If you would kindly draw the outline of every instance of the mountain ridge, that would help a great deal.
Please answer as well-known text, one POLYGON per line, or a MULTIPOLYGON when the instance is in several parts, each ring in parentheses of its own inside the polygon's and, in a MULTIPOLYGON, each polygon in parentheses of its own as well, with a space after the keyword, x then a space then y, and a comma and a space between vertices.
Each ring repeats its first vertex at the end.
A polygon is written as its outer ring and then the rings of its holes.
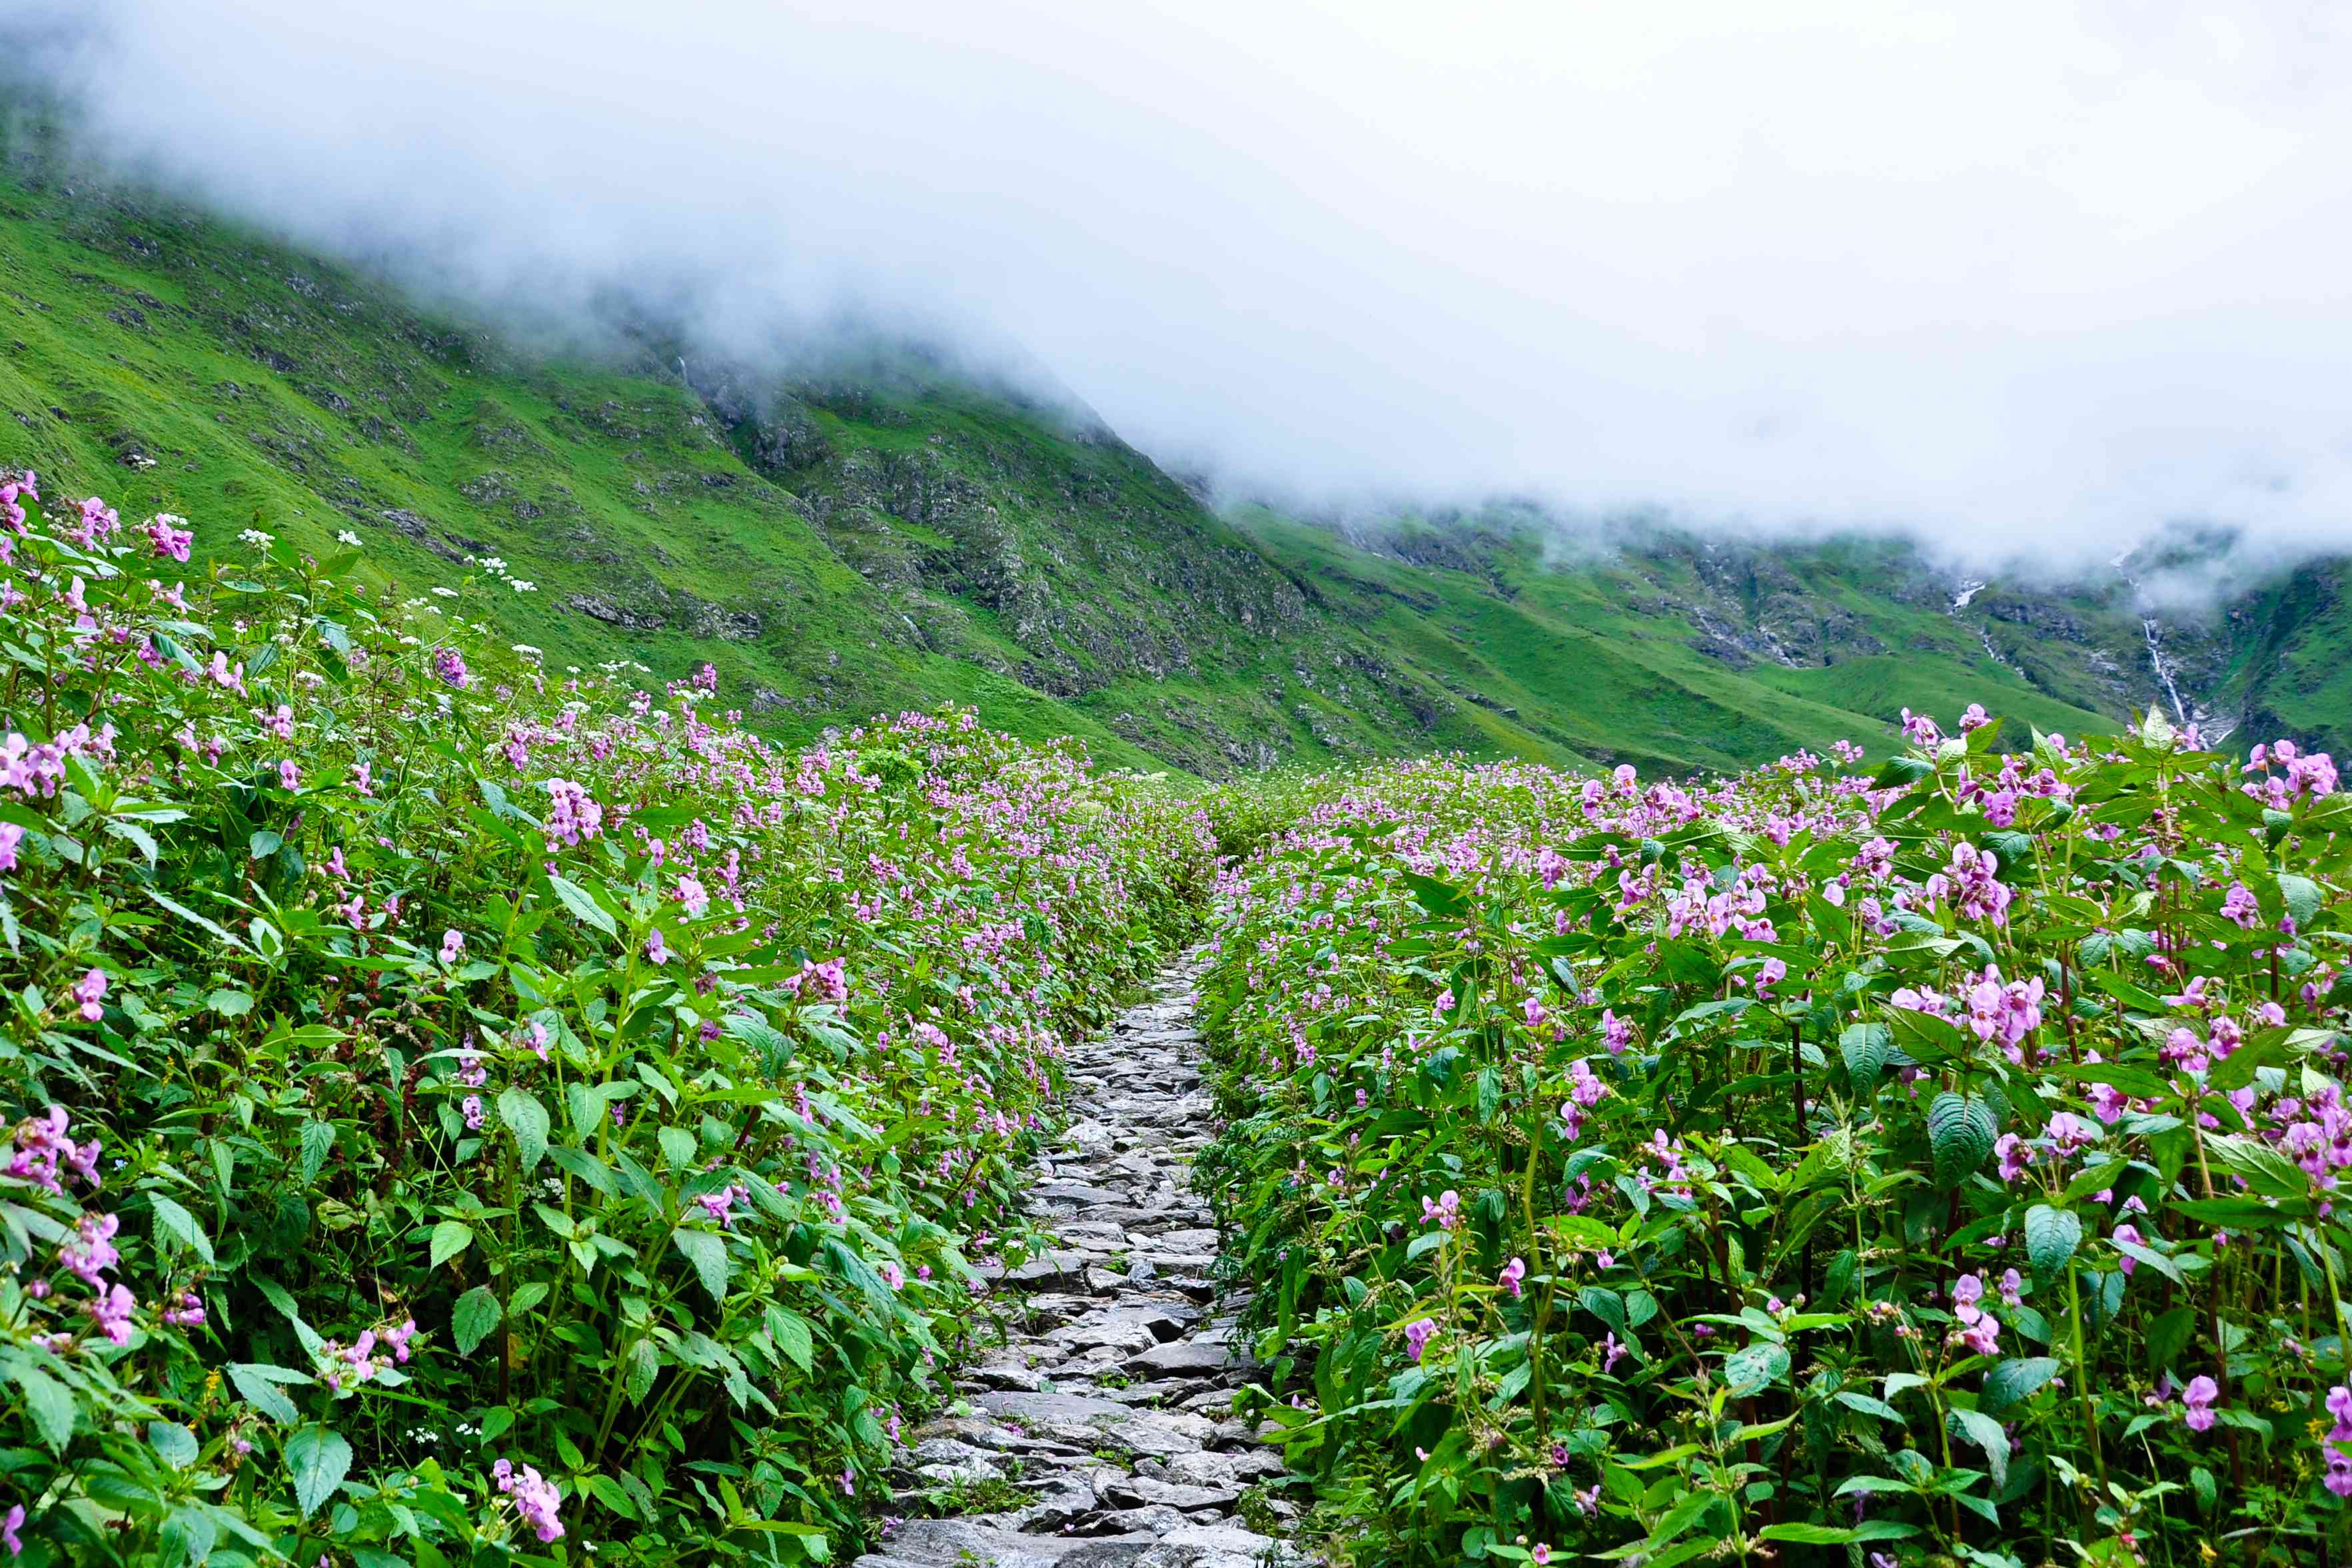
POLYGON ((495 553, 541 590, 497 605, 499 624, 557 665, 630 658, 667 675, 710 658, 758 722, 792 739, 887 708, 965 702, 1017 734, 1076 733, 1117 763, 1210 775, 1431 749, 1684 771, 1746 766, 1845 735, 1876 747, 1903 706, 1950 714, 1971 699, 2070 731, 2123 721, 2171 677, 2217 730, 2338 745, 2352 713, 2352 618, 2342 560, 2308 561, 2241 591, 2210 621, 2137 613, 2126 579, 2051 590, 1999 579, 1967 589, 1906 542, 1850 537, 1773 543, 1709 538, 1638 521, 1580 536, 1528 502, 1328 527, 1255 504, 1215 509, 1082 405, 978 380, 949 357, 896 346, 797 373, 755 371, 638 321, 600 359, 536 348, 412 302, 384 280, 139 189, 75 172, 19 133, 0 175, 0 272, 10 345, 0 395, 19 434, 6 459, 137 509, 171 509, 198 519, 204 552, 233 549, 232 520, 325 547, 335 531, 357 531, 383 580, 419 584, 495 553))

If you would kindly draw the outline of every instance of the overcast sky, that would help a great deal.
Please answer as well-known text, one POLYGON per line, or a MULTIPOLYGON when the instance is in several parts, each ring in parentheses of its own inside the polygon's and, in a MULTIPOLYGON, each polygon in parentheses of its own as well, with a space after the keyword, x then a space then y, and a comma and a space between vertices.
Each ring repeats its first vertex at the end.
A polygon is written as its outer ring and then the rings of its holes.
POLYGON ((1171 463, 1318 498, 1533 493, 1576 509, 1662 505, 1705 521, 1899 523, 1982 546, 2110 555, 2167 517, 2218 518, 2277 542, 2352 544, 2352 53, 2316 6, 1800 0, 1392 4, 1388 0, 864 0, 835 5, 733 0, 0 0, 0 18, 88 29, 84 47, 36 57, 83 99, 102 145, 236 210, 336 248, 402 244, 439 285, 475 298, 558 298, 603 282, 695 280, 713 330, 751 340, 773 319, 847 305, 1034 356, 1133 442, 1171 463))

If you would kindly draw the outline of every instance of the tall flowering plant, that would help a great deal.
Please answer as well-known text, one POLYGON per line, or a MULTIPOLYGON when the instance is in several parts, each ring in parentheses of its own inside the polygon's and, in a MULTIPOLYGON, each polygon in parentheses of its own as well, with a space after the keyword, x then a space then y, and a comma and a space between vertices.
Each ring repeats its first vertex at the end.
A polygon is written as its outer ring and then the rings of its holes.
MULTIPOLYGON (((1205 1164, 1255 1298, 1264 1408, 1318 1485, 1333 1551, 1361 1562, 1515 1561, 1568 1551, 1647 1562, 2095 1563, 2352 1561, 2352 1425, 2341 1183, 2352 1156, 2343 1084, 2352 813, 2331 759, 2281 742, 2230 758, 2157 720, 2109 739, 2016 734, 1973 708, 1952 733, 1906 714, 1905 750, 1874 771, 1850 746, 1712 783, 1578 778, 1525 765, 1400 764, 1299 787, 1305 810, 1226 874, 1208 996, 1227 1130, 1205 1164)), ((1220 818, 1263 822, 1255 801, 1220 818)))
POLYGON ((28 474, 0 486, 0 1551, 143 1562, 542 1560, 575 1547, 654 1561, 755 1551, 766 1561, 826 1561, 861 1538, 890 1436, 946 1396, 945 1369, 974 1325, 975 1259, 1024 1244, 1014 1175, 1059 1095, 1066 1043, 1186 929, 1212 860, 1205 819, 1153 781, 1101 775, 1075 746, 1027 747, 957 713, 898 715, 803 752, 771 746, 719 706, 716 672, 640 688, 634 667, 551 672, 535 649, 495 650, 467 619, 472 594, 526 587, 487 560, 455 583, 405 596, 352 549, 321 559, 253 529, 198 573, 192 524, 166 515, 128 527, 99 501, 56 507, 28 474))

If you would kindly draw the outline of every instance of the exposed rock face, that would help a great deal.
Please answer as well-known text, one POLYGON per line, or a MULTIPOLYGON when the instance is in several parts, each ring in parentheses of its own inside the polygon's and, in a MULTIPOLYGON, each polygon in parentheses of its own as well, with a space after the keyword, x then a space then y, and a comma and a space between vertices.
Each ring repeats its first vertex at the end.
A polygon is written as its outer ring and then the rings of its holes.
MULTIPOLYGON (((1073 1053, 1076 1119, 1044 1159, 1029 1204, 1060 1245, 993 1278, 1010 1310, 1010 1336, 959 1380, 974 1413, 947 1416, 907 1434, 895 1479, 904 1505, 941 1488, 1017 1490, 1022 1500, 992 1511, 905 1521, 855 1568, 1245 1568, 1290 1556, 1276 1538, 1242 1523, 1245 1494, 1284 1467, 1231 1412, 1231 1395, 1254 1365, 1234 1332, 1233 1308, 1207 1277, 1218 1246, 1207 1207, 1188 1192, 1191 1156, 1208 1143, 1211 1103, 1192 1061, 1199 1042, 1192 1025, 1196 961, 1169 970, 1153 998, 1129 1010, 1108 1035, 1073 1053)), ((1258 1525, 1272 1525, 1289 1505, 1254 1501, 1246 1510, 1258 1525)))

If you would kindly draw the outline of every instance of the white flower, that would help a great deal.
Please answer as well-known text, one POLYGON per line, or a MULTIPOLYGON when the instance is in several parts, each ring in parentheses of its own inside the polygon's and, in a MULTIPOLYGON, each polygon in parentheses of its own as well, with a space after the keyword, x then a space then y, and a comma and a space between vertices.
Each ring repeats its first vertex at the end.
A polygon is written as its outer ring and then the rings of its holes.
POLYGON ((521 593, 536 592, 536 583, 525 580, 516 579, 509 579, 509 583, 515 592, 521 593))
POLYGON ((502 559, 494 556, 483 559, 478 562, 473 562, 473 558, 468 558, 469 563, 478 564, 481 567, 495 573, 503 573, 507 564, 502 559))
POLYGON ((256 549, 264 549, 274 542, 274 536, 268 533, 257 528, 247 528, 241 531, 239 536, 240 541, 256 549))
POLYGON ((541 656, 543 651, 536 646, 526 643, 511 644, 511 651, 519 655, 528 659, 536 659, 541 656))
POLYGON ((345 529, 338 531, 336 538, 339 542, 353 548, 361 548, 362 540, 352 530, 345 529))
POLYGON ((445 586, 436 586, 429 591, 436 596, 453 599, 459 597, 457 591, 445 586))

